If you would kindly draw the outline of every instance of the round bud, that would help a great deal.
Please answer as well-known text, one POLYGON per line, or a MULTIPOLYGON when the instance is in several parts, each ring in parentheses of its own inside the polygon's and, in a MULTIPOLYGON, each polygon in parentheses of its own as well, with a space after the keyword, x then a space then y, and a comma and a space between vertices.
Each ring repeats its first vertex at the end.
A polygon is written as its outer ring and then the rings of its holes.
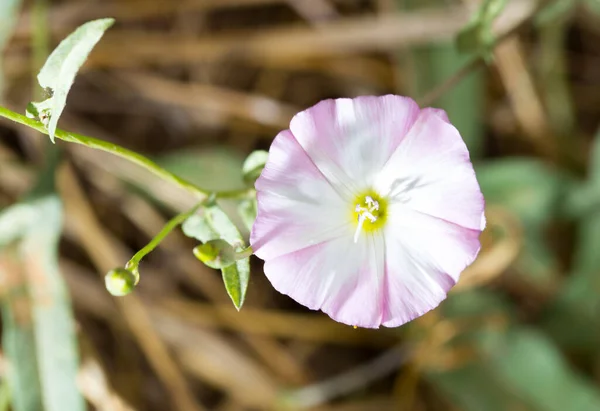
POLYGON ((223 240, 218 239, 209 241, 194 248, 193 251, 194 255, 201 261, 208 266, 212 268, 219 269, 224 268, 236 262, 236 253, 234 249, 230 244, 223 240))
POLYGON ((135 287, 139 279, 139 277, 133 272, 124 268, 117 268, 108 272, 105 277, 105 285, 107 290, 114 296, 124 296, 130 293, 135 287))

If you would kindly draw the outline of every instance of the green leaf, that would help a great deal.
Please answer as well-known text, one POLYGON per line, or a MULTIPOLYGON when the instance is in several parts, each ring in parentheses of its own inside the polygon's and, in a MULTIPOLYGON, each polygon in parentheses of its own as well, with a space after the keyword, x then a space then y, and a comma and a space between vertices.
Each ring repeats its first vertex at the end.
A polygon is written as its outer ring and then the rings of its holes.
POLYGON ((68 93, 80 68, 83 64, 91 51, 107 29, 115 23, 113 19, 108 18, 93 21, 83 24, 59 44, 48 58, 37 77, 40 86, 50 94, 49 99, 40 103, 36 103, 40 118, 48 130, 51 141, 53 141, 58 121, 65 107, 68 93))
POLYGON ((515 406, 519 402, 515 395, 497 384, 488 369, 481 364, 469 364, 460 368, 451 370, 446 372, 429 372, 425 374, 426 379, 431 383, 448 399, 460 410, 469 411, 511 411, 519 408, 515 406))
POLYGON ((28 228, 32 219, 35 218, 36 212, 35 207, 29 204, 23 203, 14 205, 0 213, 0 251, 2 249, 22 236, 28 228))
POLYGON ((597 200, 600 189, 600 129, 597 134, 592 148, 589 180, 582 184, 583 190, 578 187, 574 190, 579 204, 585 204, 574 207, 575 211, 571 214, 577 221, 576 245, 572 261, 571 272, 561 289, 560 295, 546 311, 542 321, 544 329, 562 346, 581 351, 595 351, 600 344, 600 275, 600 254, 597 249, 600 242, 600 208, 597 200))
MULTIPOLYGON (((34 331, 30 310, 30 304, 28 292, 25 284, 13 280, 3 296, 2 307, 3 332, 2 337, 2 344, 8 365, 6 375, 10 389, 11 402, 14 411, 43 411, 41 387, 39 382, 34 331)), ((17 270, 11 270, 12 272, 0 272, 4 279, 11 277, 18 281, 23 281, 22 273, 17 270)), ((5 262, 14 257, 5 252, 2 258, 5 262)), ((14 265, 18 264, 15 257, 14 265)))
POLYGON ((476 53, 481 55, 487 59, 491 59, 491 48, 494 43, 495 39, 492 29, 494 20, 499 16, 506 5, 507 0, 485 0, 474 14, 470 22, 458 34, 456 40, 457 49, 463 53, 476 53))
POLYGON ((257 202, 255 197, 250 199, 246 199, 241 201, 238 206, 238 212, 241 218, 243 223, 250 232, 257 217, 257 202))
POLYGON ((236 252, 230 244, 223 240, 217 239, 215 240, 211 240, 194 248, 194 255, 202 262, 209 267, 217 269, 223 269, 235 263, 236 259, 236 252))
POLYGON ((20 253, 28 280, 35 331, 36 349, 45 411, 86 411, 85 402, 76 385, 76 379, 79 363, 75 326, 70 300, 67 289, 58 267, 58 247, 62 226, 62 207, 60 199, 52 194, 35 202, 36 216, 30 221, 30 225, 20 245, 20 253))
POLYGON ((167 155, 156 158, 157 164, 171 172, 209 191, 222 191, 242 189, 246 186, 242 175, 241 169, 244 158, 232 150, 223 148, 208 148, 206 149, 194 149, 170 153, 167 155))
POLYGON ((556 253, 549 249, 546 239, 546 230, 550 222, 558 216, 564 196, 572 181, 570 177, 538 160, 524 157, 516 157, 497 160, 476 166, 477 177, 486 200, 486 204, 500 206, 517 216, 523 227, 523 249, 516 262, 522 280, 534 286, 545 290, 552 289, 556 283, 558 264, 556 253))
POLYGON ((4 49, 10 38, 15 24, 18 20, 18 13, 21 2, 21 0, 2 0, 0 3, 0 100, 2 99, 4 86, 3 87, 4 77, 2 71, 2 57, 4 49))
POLYGON ((591 11, 600 14, 600 0, 584 0, 584 4, 586 4, 591 11))
MULTIPOLYGON (((223 240, 234 248, 236 252, 242 251, 245 247, 244 241, 239 231, 222 209, 215 203, 208 205, 202 209, 203 215, 197 214, 189 218, 183 223, 182 228, 185 235, 196 239, 204 243, 214 240, 223 240)), ((249 258, 244 258, 229 266, 221 269, 225 286, 227 291, 235 306, 239 310, 243 304, 248 285, 250 272, 250 265, 249 258)))
POLYGON ((536 331, 523 328, 503 333, 496 332, 487 334, 482 342, 482 348, 486 358, 488 366, 494 371, 495 377, 500 384, 515 393, 534 409, 540 411, 588 411, 600 409, 600 392, 596 390, 591 382, 586 380, 571 369, 555 346, 542 334, 536 331))
POLYGON ((268 157, 268 152, 263 150, 258 150, 253 152, 248 156, 244 162, 242 169, 244 180, 248 183, 253 184, 260 175, 267 161, 268 157))

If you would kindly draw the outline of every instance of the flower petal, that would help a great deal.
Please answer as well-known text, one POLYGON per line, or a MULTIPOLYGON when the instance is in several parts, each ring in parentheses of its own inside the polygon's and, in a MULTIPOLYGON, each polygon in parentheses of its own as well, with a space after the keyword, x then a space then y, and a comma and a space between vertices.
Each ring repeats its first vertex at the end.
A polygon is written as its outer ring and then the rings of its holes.
POLYGON ((275 139, 271 147, 267 163, 256 184, 258 205, 258 215, 252 230, 250 241, 256 255, 263 259, 270 259, 346 234, 351 235, 352 231, 348 217, 352 206, 346 203, 320 172, 288 130, 280 133, 275 139), (348 209, 348 214, 341 211, 348 209))
POLYGON ((394 204, 389 208, 388 224, 385 230, 386 266, 383 288, 383 308, 382 325, 390 327, 399 326, 417 317, 438 306, 452 286, 457 282, 463 270, 475 260, 480 248, 480 229, 470 229, 414 210, 403 204, 394 204))
POLYGON ((347 324, 370 328, 378 328, 381 324, 382 306, 381 293, 384 265, 384 254, 383 239, 381 235, 363 235, 356 244, 351 237, 342 237, 267 261, 264 267, 265 273, 275 289, 311 309, 320 309, 336 321, 347 324))
POLYGON ((347 188, 351 194, 370 186, 373 177, 383 166, 405 137, 418 117, 419 107, 411 98, 388 95, 380 97, 358 97, 354 99, 345 99, 325 100, 295 116, 291 121, 290 129, 300 144, 325 176, 347 188))
POLYGON ((484 209, 484 200, 471 164, 468 151, 458 131, 448 122, 445 114, 442 110, 424 109, 408 135, 398 147, 382 170, 375 183, 376 190, 383 195, 389 195, 392 202, 403 203, 416 210, 460 225, 464 227, 482 230, 485 226, 484 209))

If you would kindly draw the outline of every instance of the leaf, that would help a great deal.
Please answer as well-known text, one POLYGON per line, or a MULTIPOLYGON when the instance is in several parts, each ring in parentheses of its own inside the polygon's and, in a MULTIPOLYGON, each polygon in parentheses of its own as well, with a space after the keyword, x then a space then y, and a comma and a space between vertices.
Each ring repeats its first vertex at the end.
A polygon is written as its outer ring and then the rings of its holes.
POLYGON ((249 231, 251 231, 257 216, 257 202, 255 197, 250 199, 246 199, 241 201, 238 206, 238 212, 244 224, 249 231))
POLYGON ((223 269, 235 263, 236 259, 236 252, 230 244, 223 240, 218 239, 216 240, 211 240, 194 248, 194 255, 202 262, 209 267, 217 269, 223 269))
POLYGON ((30 292, 36 343, 36 349, 45 411, 86 411, 85 402, 76 385, 76 379, 79 363, 75 326, 70 300, 65 284, 58 267, 58 242, 60 238, 62 225, 62 209, 60 199, 54 194, 35 201, 36 217, 32 219, 20 245, 20 251, 30 292))
POLYGON ((578 203, 585 206, 576 206, 571 214, 577 221, 576 245, 572 262, 571 274, 566 280, 557 299, 546 311, 542 322, 545 330, 561 345, 581 351, 588 350, 595 351, 600 343, 600 271, 600 254, 597 249, 600 242, 600 208, 596 201, 600 187, 600 129, 596 135, 591 152, 591 161, 588 181, 582 183, 583 191, 577 186, 570 197, 576 194, 578 203))
POLYGON ((241 172, 243 158, 234 151, 229 149, 221 148, 210 148, 200 150, 194 149, 171 153, 155 159, 160 166, 177 175, 209 191, 224 191, 242 189, 246 186, 241 172))
POLYGON ((507 0, 484 0, 467 25, 458 34, 456 40, 457 50, 463 53, 476 53, 481 55, 490 60, 492 54, 491 46, 494 44, 495 38, 492 28, 494 20, 499 16, 506 5, 507 0))
POLYGON ((60 44, 49 56, 37 77, 40 86, 50 94, 49 100, 39 103, 35 103, 38 116, 48 130, 50 139, 53 143, 58 121, 65 107, 68 93, 80 68, 87 58, 92 49, 100 39, 106 30, 115 23, 113 19, 108 18, 93 21, 83 24, 65 39, 60 44))
POLYGON ((3 85, 4 77, 2 71, 2 57, 4 49, 10 38, 15 24, 18 20, 18 13, 21 2, 21 0, 2 0, 0 3, 0 100, 2 99, 4 86, 3 85))
POLYGON ((266 164, 268 157, 268 152, 263 150, 256 150, 249 155, 244 162, 242 169, 244 180, 248 183, 253 184, 260 175, 266 164))
POLYGON ((600 393, 596 390, 591 382, 586 380, 571 369, 555 346, 541 333, 525 328, 521 328, 504 333, 495 332, 487 334, 482 341, 482 349, 486 357, 488 366, 493 371, 498 382, 502 385, 516 394, 537 411, 588 411, 600 409, 600 393))
MULTIPOLYGON (((232 246, 238 252, 243 250, 245 246, 244 240, 237 228, 219 206, 215 203, 203 207, 203 215, 195 215, 190 217, 183 223, 182 228, 185 235, 196 239, 204 243, 214 240, 223 240, 232 246)), ((244 258, 229 266, 221 269, 224 283, 227 291, 235 306, 238 310, 242 307, 249 282, 250 268, 249 258, 244 258)))
POLYGON ((501 159, 476 166, 477 177, 488 205, 497 205, 511 212, 518 217, 523 227, 523 250, 516 263, 523 280, 536 287, 543 289, 551 289, 556 284, 558 263, 556 254, 550 250, 546 240, 546 230, 550 221, 558 216, 563 199, 572 179, 557 169, 552 168, 539 160, 521 157, 501 159))
POLYGON ((514 394, 504 389, 497 384, 488 370, 481 364, 469 364, 460 368, 451 370, 446 372, 429 372, 425 374, 426 379, 431 383, 460 410, 469 411, 512 411, 519 408, 514 406, 518 401, 514 394))
POLYGON ((28 291, 24 283, 23 276, 19 269, 16 257, 13 253, 4 252, 2 256, 2 267, 0 274, 7 285, 7 289, 2 301, 2 317, 3 325, 2 344, 7 362, 6 376, 10 388, 11 402, 14 411, 43 411, 42 396, 38 373, 38 367, 35 349, 35 340, 28 291), (9 266, 4 267, 8 262, 9 266))

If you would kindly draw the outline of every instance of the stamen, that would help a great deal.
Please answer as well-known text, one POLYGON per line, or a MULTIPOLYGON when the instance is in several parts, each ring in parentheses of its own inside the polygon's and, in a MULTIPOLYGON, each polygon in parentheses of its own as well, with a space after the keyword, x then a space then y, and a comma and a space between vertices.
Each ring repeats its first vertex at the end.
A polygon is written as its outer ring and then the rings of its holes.
POLYGON ((362 230, 365 220, 368 219, 372 223, 377 222, 377 217, 372 213, 379 210, 379 203, 370 196, 365 196, 365 203, 368 207, 363 207, 358 203, 355 208, 355 212, 359 214, 357 228, 354 235, 354 243, 357 243, 360 233, 362 230))

